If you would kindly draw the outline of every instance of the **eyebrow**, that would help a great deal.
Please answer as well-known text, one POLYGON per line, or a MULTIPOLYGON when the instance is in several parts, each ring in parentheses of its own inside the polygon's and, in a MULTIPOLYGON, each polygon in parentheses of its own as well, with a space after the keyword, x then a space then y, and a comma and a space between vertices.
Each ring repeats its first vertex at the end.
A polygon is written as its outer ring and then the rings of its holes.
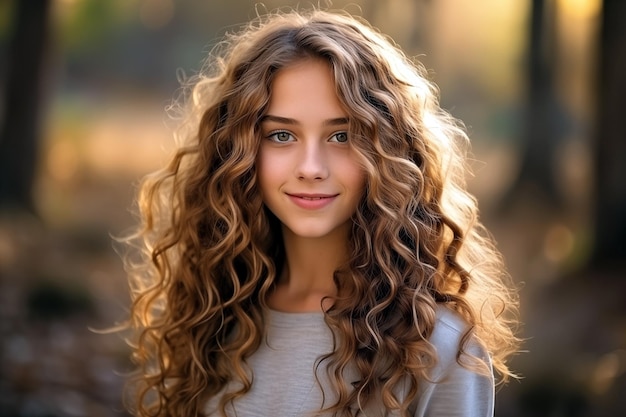
MULTIPOLYGON (((300 123, 295 119, 278 116, 272 115, 266 115, 261 118, 261 123, 268 122, 274 122, 283 124, 294 125, 299 125, 300 123)), ((339 117, 341 118, 336 118, 325 120, 323 124, 326 126, 340 126, 349 124, 349 119, 345 117, 339 117)))

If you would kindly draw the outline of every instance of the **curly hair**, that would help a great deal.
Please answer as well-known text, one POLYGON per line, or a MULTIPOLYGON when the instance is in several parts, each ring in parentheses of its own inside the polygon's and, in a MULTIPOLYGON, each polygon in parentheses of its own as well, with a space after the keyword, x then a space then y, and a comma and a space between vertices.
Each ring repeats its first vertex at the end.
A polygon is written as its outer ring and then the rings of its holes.
POLYGON ((406 415, 409 403, 437 359, 435 349, 427 342, 436 321, 435 306, 441 303, 458 312, 470 324, 456 360, 480 372, 490 372, 486 363, 462 360, 469 337, 476 337, 485 347, 502 382, 512 375, 505 361, 518 348, 515 332, 517 301, 494 243, 478 219, 477 201, 466 191, 465 179, 468 138, 461 124, 439 107, 437 88, 428 81, 424 67, 406 57, 394 43, 362 20, 342 12, 311 11, 276 12, 257 19, 236 34, 231 34, 211 52, 201 72, 187 80, 186 94, 178 103, 183 117, 178 137, 182 142, 166 168, 144 179, 139 196, 140 226, 126 241, 141 255, 137 262, 127 261, 133 299, 128 326, 134 330, 133 357, 137 367, 132 391, 133 411, 138 416, 199 416, 206 401, 219 394, 230 380, 240 382, 238 391, 220 394, 219 409, 225 415, 225 405, 249 391, 252 384, 245 361, 262 343, 267 296, 273 289, 285 258, 279 222, 264 206, 256 178, 255 163, 260 142, 260 123, 268 106, 272 82, 279 71, 297 61, 312 57, 325 60, 332 70, 338 98, 348 112, 351 142, 366 173, 366 190, 353 219, 347 264, 334 273, 338 294, 323 315, 334 336, 333 351, 318 360, 326 361, 337 401, 325 410, 336 415, 350 415, 370 398, 378 397, 387 409, 406 415), (355 366, 362 378, 354 384, 342 378, 348 366, 355 366), (398 398, 393 388, 409 376, 408 398, 398 398))

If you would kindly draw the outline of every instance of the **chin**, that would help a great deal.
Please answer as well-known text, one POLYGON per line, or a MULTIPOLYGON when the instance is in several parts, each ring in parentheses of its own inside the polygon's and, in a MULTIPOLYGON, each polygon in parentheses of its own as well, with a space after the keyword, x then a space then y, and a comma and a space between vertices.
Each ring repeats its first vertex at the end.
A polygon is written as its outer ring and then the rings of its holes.
POLYGON ((295 237, 307 239, 338 238, 345 238, 345 233, 348 226, 349 222, 337 225, 319 224, 311 224, 307 225, 303 224, 298 224, 293 227, 286 226, 291 234, 295 237))

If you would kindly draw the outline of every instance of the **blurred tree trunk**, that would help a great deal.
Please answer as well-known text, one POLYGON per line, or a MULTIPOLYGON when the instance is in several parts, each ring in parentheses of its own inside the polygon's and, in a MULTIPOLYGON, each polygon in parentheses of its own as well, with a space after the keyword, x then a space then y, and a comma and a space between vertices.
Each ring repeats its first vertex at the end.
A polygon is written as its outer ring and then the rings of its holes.
POLYGON ((592 265, 596 267, 613 266, 626 262, 626 95, 626 0, 605 0, 603 4, 599 49, 597 125, 597 131, 594 145, 595 173, 595 196, 594 201, 595 233, 594 251, 592 257, 592 265))
POLYGON ((520 168, 517 177, 502 201, 503 209, 509 208, 519 198, 540 198, 552 205, 561 205, 561 194, 556 182, 555 167, 555 159, 557 148, 564 135, 564 113, 555 96, 553 79, 554 65, 554 55, 556 44, 554 27, 555 21, 556 3, 544 0, 532 0, 530 19, 527 72, 527 94, 524 112, 522 139, 523 145, 520 168))
POLYGON ((35 175, 40 121, 40 107, 42 71, 49 12, 51 4, 51 0, 16 0, 14 6, 13 32, 8 48, 3 114, 0 120, 3 124, 0 131, 0 206, 34 211, 32 188, 35 175))

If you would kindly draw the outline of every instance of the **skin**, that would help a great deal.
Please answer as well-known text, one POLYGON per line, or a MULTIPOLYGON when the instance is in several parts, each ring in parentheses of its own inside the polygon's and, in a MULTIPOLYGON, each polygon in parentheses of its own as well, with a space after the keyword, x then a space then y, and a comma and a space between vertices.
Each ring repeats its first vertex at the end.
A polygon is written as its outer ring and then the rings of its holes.
POLYGON ((320 311, 323 297, 335 295, 336 289, 333 280, 333 273, 346 259, 351 220, 363 195, 365 186, 365 174, 351 147, 348 132, 348 115, 337 97, 330 67, 324 60, 306 59, 281 70, 273 82, 268 110, 261 124, 262 140, 257 161, 257 175, 264 202, 281 222, 286 252, 286 265, 279 277, 278 285, 268 300, 269 307, 289 312, 320 311))

